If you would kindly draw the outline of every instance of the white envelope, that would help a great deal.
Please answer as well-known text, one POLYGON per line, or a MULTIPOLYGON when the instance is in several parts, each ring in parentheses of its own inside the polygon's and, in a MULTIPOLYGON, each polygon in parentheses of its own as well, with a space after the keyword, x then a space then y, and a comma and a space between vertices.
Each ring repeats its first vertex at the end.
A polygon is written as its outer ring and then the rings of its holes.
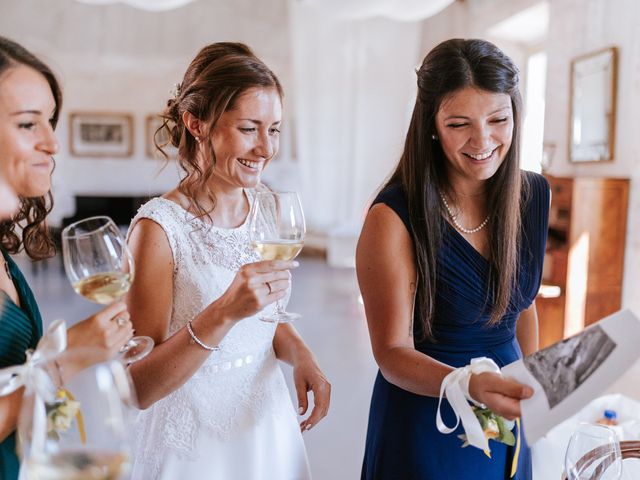
POLYGON ((552 428, 573 415, 598 396, 629 369, 640 356, 640 321, 630 310, 623 310, 609 316, 590 326, 578 334, 546 348, 532 355, 503 367, 502 372, 504 376, 513 378, 522 383, 531 386, 534 390, 534 396, 521 402, 522 420, 526 439, 530 446, 552 428))

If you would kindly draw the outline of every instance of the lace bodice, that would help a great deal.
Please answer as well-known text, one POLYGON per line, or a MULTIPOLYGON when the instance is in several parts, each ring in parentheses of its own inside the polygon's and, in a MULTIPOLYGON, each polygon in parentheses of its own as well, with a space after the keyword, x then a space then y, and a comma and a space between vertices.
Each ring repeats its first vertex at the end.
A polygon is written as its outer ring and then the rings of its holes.
MULTIPOLYGON (((292 405, 272 347, 276 324, 261 322, 256 314, 237 323, 222 340, 219 351, 213 352, 193 376, 180 388, 139 414, 136 427, 138 433, 136 457, 142 457, 152 471, 157 473, 164 448, 170 448, 187 458, 193 456, 195 439, 203 428, 211 435, 223 439, 232 431, 258 422, 265 411, 276 412, 283 409, 274 405, 292 405)), ((168 335, 172 335, 224 293, 242 265, 261 260, 249 244, 249 218, 238 228, 226 229, 214 227, 198 219, 174 202, 163 198, 154 198, 140 208, 131 225, 144 218, 154 221, 164 230, 173 256, 173 303, 168 335)), ((254 195, 252 191, 246 190, 250 203, 254 195)), ((271 313, 273 305, 266 307, 264 313, 271 313)))

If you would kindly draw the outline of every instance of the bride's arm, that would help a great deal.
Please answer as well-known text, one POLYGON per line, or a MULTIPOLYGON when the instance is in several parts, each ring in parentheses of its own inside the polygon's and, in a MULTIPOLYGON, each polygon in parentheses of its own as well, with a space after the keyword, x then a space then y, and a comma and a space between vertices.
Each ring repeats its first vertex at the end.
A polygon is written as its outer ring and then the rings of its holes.
MULTIPOLYGON (((156 223, 147 219, 141 219, 134 226, 129 239, 129 245, 136 267, 135 279, 127 297, 127 303, 136 335, 149 335, 155 341, 155 347, 148 356, 130 366, 130 372, 135 385, 140 406, 146 408, 178 388, 186 382, 209 356, 210 352, 193 342, 186 328, 183 328, 167 339, 173 303, 173 256, 168 240, 162 228, 156 223)), ((234 323, 214 302, 191 321, 193 330, 204 343, 214 346, 219 344, 234 323)))
POLYGON ((293 366, 294 381, 298 402, 298 413, 303 416, 308 410, 308 392, 312 390, 314 406, 311 415, 300 424, 301 430, 308 430, 318 423, 327 414, 330 402, 331 386, 321 370, 314 355, 291 324, 279 324, 274 337, 273 344, 277 358, 293 366))
MULTIPOLYGON (((170 245, 163 229, 156 223, 147 219, 141 219, 134 225, 128 242, 136 265, 136 276, 126 300, 136 334, 152 336, 156 346, 147 357, 131 365, 130 370, 136 389, 141 408, 146 408, 180 387, 194 374, 211 353, 193 340, 185 326, 168 338, 168 332, 173 303, 173 275, 174 263, 170 245)), ((200 341, 209 346, 217 346, 236 322, 253 314, 285 295, 289 276, 287 269, 294 267, 292 262, 269 261, 244 265, 236 275, 226 292, 193 318, 191 322, 193 331, 200 341), (271 293, 265 282, 269 282, 272 286, 271 293)))

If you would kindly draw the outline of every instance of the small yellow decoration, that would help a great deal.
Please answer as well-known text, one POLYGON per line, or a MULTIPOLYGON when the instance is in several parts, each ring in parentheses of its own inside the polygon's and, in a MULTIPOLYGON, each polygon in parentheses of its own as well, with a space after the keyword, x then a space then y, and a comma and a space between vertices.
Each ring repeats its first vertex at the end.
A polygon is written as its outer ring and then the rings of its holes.
POLYGON ((515 420, 517 431, 515 450, 513 459, 511 473, 510 478, 513 478, 515 475, 517 470, 520 451, 521 445, 521 426, 519 418, 515 420))
POLYGON ((65 389, 59 389, 56 394, 56 402, 46 405, 47 417, 47 431, 48 435, 55 438, 59 437, 60 433, 67 431, 71 426, 74 416, 77 422, 80 438, 83 444, 86 444, 86 434, 83 417, 80 408, 80 403, 76 401, 71 393, 65 389))

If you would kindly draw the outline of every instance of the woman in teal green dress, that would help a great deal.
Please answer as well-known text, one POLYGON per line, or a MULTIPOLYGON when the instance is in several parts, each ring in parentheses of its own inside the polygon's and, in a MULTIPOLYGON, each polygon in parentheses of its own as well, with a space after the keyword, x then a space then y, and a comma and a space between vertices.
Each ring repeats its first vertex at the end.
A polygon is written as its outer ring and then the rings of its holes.
MULTIPOLYGON (((58 144, 53 131, 58 119, 62 99, 58 81, 47 66, 21 46, 0 36, 0 175, 6 183, 2 190, 0 228, 0 369, 25 363, 27 349, 35 348, 42 333, 42 320, 33 294, 20 270, 9 255, 24 250, 33 261, 54 255, 54 245, 46 226, 46 218, 51 209, 52 201, 50 191, 53 156, 58 150, 58 144), (18 196, 17 208, 12 212, 8 211, 12 205, 11 190, 18 196)), ((47 366, 54 381, 59 384, 79 370, 89 365, 113 357, 133 333, 125 303, 117 303, 102 310, 95 315, 76 324, 68 330, 68 350, 85 347, 79 351, 88 353, 70 360, 66 355, 47 366), (112 321, 123 317, 127 322, 112 321)), ((0 397, 0 479, 13 480, 18 478, 19 462, 16 452, 16 424, 22 398, 22 388, 10 394, 0 397)))

